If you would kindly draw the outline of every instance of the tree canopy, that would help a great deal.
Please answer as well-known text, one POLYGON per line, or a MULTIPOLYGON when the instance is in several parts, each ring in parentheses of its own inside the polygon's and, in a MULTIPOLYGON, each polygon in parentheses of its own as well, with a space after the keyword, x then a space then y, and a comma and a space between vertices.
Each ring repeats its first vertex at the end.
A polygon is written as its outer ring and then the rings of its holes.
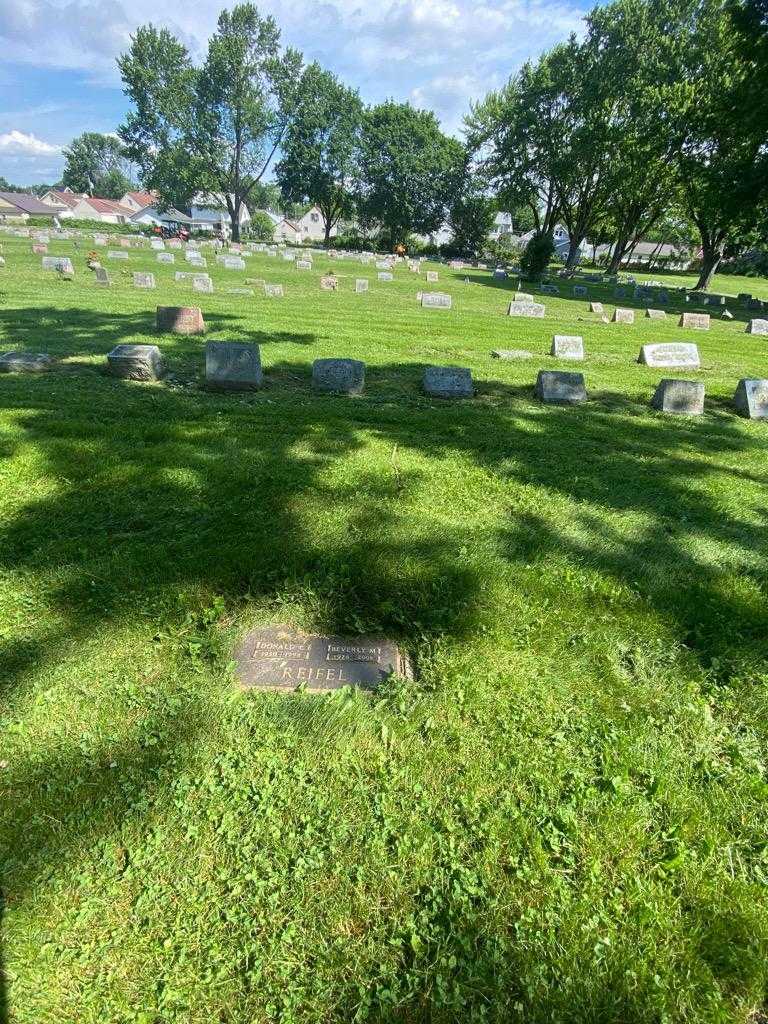
POLYGON ((363 116, 357 186, 358 215, 365 226, 381 225, 392 245, 405 242, 411 232, 428 234, 438 230, 444 222, 451 199, 459 189, 464 171, 465 153, 460 142, 442 133, 436 117, 432 112, 415 109, 408 104, 389 102, 368 109, 363 116))
POLYGON ((133 187, 130 163, 126 149, 120 139, 114 136, 91 132, 87 132, 74 139, 63 151, 66 161, 61 184, 75 192, 88 193, 111 199, 119 199, 133 187))
POLYGON ((307 202, 317 205, 323 217, 326 245, 333 229, 342 217, 350 216, 353 209, 352 185, 356 168, 363 111, 363 105, 357 92, 345 86, 332 74, 314 63, 307 68, 302 77, 296 109, 281 146, 282 156, 276 167, 276 177, 286 202, 307 202))
POLYGON ((299 52, 281 48, 279 30, 272 16, 262 17, 253 3, 243 3, 221 13, 201 67, 195 67, 185 46, 167 30, 144 25, 132 39, 130 50, 118 60, 126 92, 133 106, 119 132, 132 158, 140 165, 145 186, 157 189, 166 204, 186 206, 196 192, 213 193, 226 205, 231 219, 233 237, 238 238, 241 208, 248 204, 283 139, 295 109, 302 62, 299 52))

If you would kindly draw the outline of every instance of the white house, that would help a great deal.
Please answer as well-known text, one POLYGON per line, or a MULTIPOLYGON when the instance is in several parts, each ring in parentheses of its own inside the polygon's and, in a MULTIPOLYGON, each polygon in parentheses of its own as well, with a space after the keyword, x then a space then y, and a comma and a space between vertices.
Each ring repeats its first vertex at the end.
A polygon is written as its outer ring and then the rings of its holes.
POLYGON ((288 242, 296 245, 302 241, 301 232, 298 224, 293 221, 283 218, 278 223, 275 227, 274 238, 275 242, 288 242))
POLYGON ((191 227, 192 219, 183 213, 173 208, 160 212, 156 206, 151 205, 141 209, 132 215, 130 223, 174 228, 178 226, 191 227))
POLYGON ((157 193, 144 191, 130 191, 125 193, 119 202, 123 206, 136 212, 152 206, 158 201, 159 197, 157 193))
POLYGON ((498 212, 495 216, 493 224, 488 234, 489 241, 497 241, 506 236, 510 238, 513 234, 513 221, 512 214, 508 212, 498 212))
MULTIPOLYGON (((231 230, 231 221, 224 196, 211 193, 199 193, 193 198, 190 210, 192 225, 193 229, 229 234, 231 230)), ((251 219, 250 214, 245 204, 241 204, 239 218, 240 229, 247 226, 251 219)))
POLYGON ((72 211, 77 204, 87 197, 87 193, 77 193, 67 187, 62 189, 53 189, 48 191, 41 197, 41 201, 47 205, 57 208, 59 219, 71 218, 73 215, 72 211))
POLYGON ((134 212, 117 201, 89 196, 83 196, 68 213, 69 217, 78 219, 95 220, 105 223, 120 224, 128 224, 134 212))

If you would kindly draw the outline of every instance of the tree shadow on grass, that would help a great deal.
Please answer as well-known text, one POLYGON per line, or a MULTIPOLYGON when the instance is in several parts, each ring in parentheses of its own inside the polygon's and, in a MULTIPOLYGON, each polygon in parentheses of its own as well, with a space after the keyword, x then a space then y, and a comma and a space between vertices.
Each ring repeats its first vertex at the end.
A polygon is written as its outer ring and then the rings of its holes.
MULTIPOLYGON (((430 487, 421 470, 399 468, 397 452, 453 467, 456 454, 496 479, 523 485, 567 506, 568 529, 547 510, 508 508, 504 524, 491 527, 498 552, 511 567, 559 558, 606 573, 641 596, 704 669, 723 679, 740 671, 747 680, 763 665, 767 610, 721 587, 723 561, 763 587, 768 577, 763 542, 768 514, 725 515, 703 483, 717 474, 733 489, 767 480, 737 466, 738 456, 765 447, 765 441, 719 410, 696 420, 660 416, 622 395, 603 392, 580 408, 543 407, 532 400, 530 389, 479 381, 477 400, 454 403, 431 399, 418 391, 422 366, 396 363, 371 368, 366 395, 353 399, 311 393, 307 363, 284 361, 270 368, 268 392, 251 396, 217 396, 112 380, 50 375, 43 393, 21 376, 0 380, 0 405, 18 410, 14 422, 56 489, 31 494, 17 514, 0 528, 0 569, 7 574, 41 576, 55 623, 31 622, 22 642, 7 643, 0 656, 3 697, 10 707, 44 669, 93 636, 118 628, 123 618, 181 591, 212 590, 233 610, 310 589, 317 597, 315 627, 344 635, 368 630, 393 636, 414 652, 442 636, 461 641, 475 635, 483 617, 483 565, 457 557, 467 537, 462 521, 412 514, 430 487), (363 458, 371 441, 392 451, 389 459, 369 465, 363 458), (622 529, 622 516, 637 518, 635 529, 622 529), (324 516, 322 532, 313 527, 313 511, 324 516), (702 555, 705 544, 717 548, 716 558, 702 555), (340 476, 343 459, 356 467, 340 476)), ((38 877, 81 850, 83 807, 90 822, 86 843, 115 832, 121 814, 145 813, 145 791, 172 780, 177 736, 193 737, 203 715, 192 703, 156 711, 85 764, 52 757, 49 763, 13 766, 8 785, 28 793, 45 783, 41 797, 20 809, 6 892, 18 902, 38 877), (38 817, 48 807, 60 807, 58 828, 46 835, 38 817)), ((516 968, 494 975, 492 956, 479 966, 490 971, 479 981, 468 971, 457 984, 489 1001, 506 999, 516 968)), ((618 981, 594 1019, 647 1019, 643 994, 623 997, 618 981)), ((106 328, 89 338, 85 320, 76 322, 68 343, 84 352, 103 351, 113 343, 106 328)), ((370 1020, 441 1020, 425 995, 399 1018, 372 1007, 370 1020)), ((466 939, 482 952, 487 941, 477 932, 466 939)), ((545 1004, 532 1006, 531 1019, 545 1019, 545 1004)))

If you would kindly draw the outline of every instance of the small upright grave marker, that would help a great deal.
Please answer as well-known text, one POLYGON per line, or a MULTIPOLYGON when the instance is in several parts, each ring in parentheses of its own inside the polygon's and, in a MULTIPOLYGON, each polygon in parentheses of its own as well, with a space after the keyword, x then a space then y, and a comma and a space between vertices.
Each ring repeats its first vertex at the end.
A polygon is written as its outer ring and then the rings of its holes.
POLYGON ((539 370, 535 390, 536 396, 543 402, 549 404, 574 404, 586 401, 587 396, 583 374, 579 373, 561 371, 539 370))
POLYGON ((320 286, 321 290, 330 291, 338 291, 338 279, 335 275, 331 274, 322 277, 320 281, 320 286))
POLYGON ((206 382, 208 387, 224 390, 252 390, 261 387, 263 380, 259 347, 253 344, 238 342, 226 342, 208 341, 205 347, 205 362, 206 382))
POLYGON ((439 279, 439 274, 435 271, 426 271, 426 283, 437 283, 439 279))
POLYGON ((153 289, 156 287, 154 274, 146 272, 134 272, 133 277, 133 283, 134 287, 144 289, 153 289))
POLYGON ((274 284, 266 283, 264 286, 265 296, 270 298, 283 297, 284 295, 284 288, 282 284, 274 284))
POLYGON ((634 310, 618 307, 616 307, 614 313, 612 323, 633 324, 634 322, 634 310))
POLYGON ((580 336, 554 335, 551 347, 551 355, 557 358, 572 360, 584 360, 584 355, 583 338, 580 336))
POLYGON ((638 359, 639 363, 654 367, 670 368, 677 367, 691 367, 698 368, 700 364, 698 348, 695 344, 673 342, 671 343, 655 343, 642 346, 638 359))
POLYGON ((19 351, 11 351, 0 354, 0 372, 14 372, 35 373, 46 372, 54 368, 56 361, 46 353, 35 353, 19 351))
POLYGON ((386 271, 379 271, 377 275, 377 280, 384 282, 388 282, 393 280, 393 273, 386 271))
POLYGON ((423 379, 423 387, 425 392, 432 396, 442 398, 468 398, 473 396, 474 392, 470 368, 431 366, 425 369, 423 379))
POLYGON ((355 293, 361 293, 368 292, 369 288, 369 284, 368 279, 356 279, 355 286, 355 293))
POLYGON ((746 333, 757 335, 768 335, 768 320, 762 319, 751 319, 748 323, 746 329, 746 333))
POLYGON ((451 309, 452 305, 452 298, 449 294, 438 292, 423 292, 421 295, 421 306, 424 308, 451 309))
POLYGON ((359 360, 339 358, 326 358, 315 360, 312 367, 312 385, 317 390, 327 392, 350 394, 359 394, 363 391, 365 374, 365 364, 359 360))
POLYGON ((156 312, 156 323, 158 331, 186 335, 204 333, 205 327, 202 312, 199 307, 170 307, 158 306, 156 312))
POLYGON ((666 312, 663 310, 651 308, 650 307, 646 309, 646 318, 660 320, 666 319, 666 312))
POLYGON ((545 305, 533 302, 513 301, 508 306, 507 316, 543 318, 545 315, 545 305))
POLYGON ((710 315, 702 313, 695 313, 683 312, 677 325, 684 328, 703 330, 709 330, 710 324, 710 315))
POLYGON ((141 344, 119 344, 107 355, 107 363, 108 371, 111 375, 122 378, 143 381, 160 379, 164 372, 164 362, 159 348, 155 345, 141 344))
POLYGON ((590 312, 598 314, 602 314, 604 311, 603 304, 598 301, 594 301, 590 303, 590 312))
POLYGON ((745 379, 739 380, 734 396, 734 404, 737 411, 745 417, 753 419, 768 419, 768 379, 745 379))
POLYGON ((657 387, 651 402, 653 408, 666 413, 685 415, 699 415, 703 413, 705 390, 705 384, 698 382, 676 379, 663 379, 657 387))

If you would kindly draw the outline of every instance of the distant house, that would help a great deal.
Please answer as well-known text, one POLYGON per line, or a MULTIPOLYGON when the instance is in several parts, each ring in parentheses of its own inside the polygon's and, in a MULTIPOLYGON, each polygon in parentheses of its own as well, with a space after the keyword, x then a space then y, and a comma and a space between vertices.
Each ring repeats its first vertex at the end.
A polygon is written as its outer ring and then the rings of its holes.
POLYGON ((136 212, 152 206, 158 202, 159 196, 156 192, 149 191, 130 191, 125 193, 119 201, 121 205, 136 212))
POLYGON ((296 222, 283 218, 275 226, 274 240, 279 242, 281 241, 296 244, 301 243, 301 230, 296 222))
POLYGON ((488 235, 489 241, 498 241, 505 237, 510 238, 513 234, 513 221, 512 214, 508 212, 499 212, 495 215, 494 222, 488 235))
POLYGON ((115 224, 125 224, 129 222, 134 212, 117 201, 91 196, 84 196, 70 211, 68 216, 78 219, 92 220, 115 224))
POLYGON ((191 228, 193 222, 190 217, 172 207, 162 212, 155 206, 149 205, 134 213, 130 219, 133 224, 150 225, 172 229, 182 227, 191 228))
MULTIPOLYGON (((229 234, 231 230, 231 221, 224 196, 213 193, 199 193, 193 198, 190 210, 190 216, 193 229, 229 234)), ((246 205, 242 204, 240 209, 239 224, 242 229, 250 223, 251 217, 246 205)))
MULTIPOLYGON (((690 267, 695 255, 683 247, 678 247, 668 243, 659 243, 647 241, 639 241, 622 258, 621 265, 636 264, 649 266, 655 263, 663 264, 665 269, 686 270, 690 267)), ((613 245, 600 245, 595 248, 595 256, 596 260, 605 259, 610 259, 613 249, 613 245)))
MULTIPOLYGON (((299 218, 295 218, 291 221, 298 229, 301 241, 323 241, 325 237, 325 227, 323 217, 319 207, 313 205, 305 214, 299 218)), ((339 233, 335 225, 331 228, 330 237, 334 237, 339 233)))
POLYGON ((45 204, 59 208, 62 211, 57 215, 61 218, 71 218, 73 208, 83 199, 87 198, 87 193, 78 193, 68 188, 50 190, 40 197, 41 201, 45 204))
POLYGON ((0 192, 0 217, 4 220, 27 220, 31 217, 44 217, 52 219, 63 213, 64 206, 56 207, 26 193, 0 192))

